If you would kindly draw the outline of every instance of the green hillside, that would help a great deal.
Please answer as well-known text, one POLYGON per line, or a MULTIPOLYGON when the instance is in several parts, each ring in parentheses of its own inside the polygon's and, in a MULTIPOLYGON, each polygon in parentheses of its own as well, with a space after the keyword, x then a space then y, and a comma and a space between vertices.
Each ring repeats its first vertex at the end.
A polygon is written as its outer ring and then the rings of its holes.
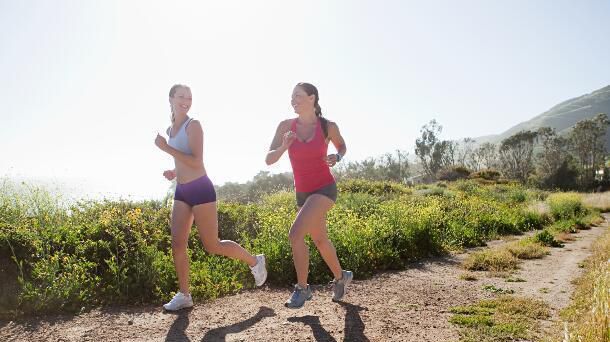
MULTIPOLYGON (((536 130, 542 127, 548 127, 555 128, 557 132, 561 134, 578 122, 582 120, 591 118, 600 113, 604 113, 610 115, 610 85, 593 92, 568 100, 556 105, 547 111, 527 121, 517 124, 506 131, 498 135, 493 135, 477 138, 477 142, 499 142, 508 137, 522 130, 536 130)), ((606 146, 610 149, 610 137, 607 137, 606 146)))

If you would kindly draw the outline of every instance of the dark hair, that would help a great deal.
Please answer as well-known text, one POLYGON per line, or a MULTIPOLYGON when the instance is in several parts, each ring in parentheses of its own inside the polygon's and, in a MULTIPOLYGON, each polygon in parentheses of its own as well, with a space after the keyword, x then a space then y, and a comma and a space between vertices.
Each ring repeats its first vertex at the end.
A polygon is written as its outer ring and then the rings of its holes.
POLYGON ((319 104, 319 94, 317 88, 313 85, 309 83, 301 82, 296 85, 300 87, 310 96, 315 94, 315 99, 314 108, 316 116, 320 118, 322 128, 325 138, 328 138, 328 121, 322 116, 322 112, 321 108, 319 104))
MULTIPOLYGON (((169 93, 169 97, 174 97, 175 94, 178 88, 184 88, 191 89, 187 86, 182 84, 174 84, 170 89, 169 93)), ((173 111, 173 107, 172 109, 170 104, 171 116, 171 120, 172 124, 175 120, 175 117, 173 111)))
POLYGON ((309 83, 301 82, 296 85, 300 87, 310 96, 315 94, 315 99, 314 108, 316 116, 321 117, 322 117, 322 112, 321 108, 319 104, 319 94, 317 88, 313 85, 309 83))

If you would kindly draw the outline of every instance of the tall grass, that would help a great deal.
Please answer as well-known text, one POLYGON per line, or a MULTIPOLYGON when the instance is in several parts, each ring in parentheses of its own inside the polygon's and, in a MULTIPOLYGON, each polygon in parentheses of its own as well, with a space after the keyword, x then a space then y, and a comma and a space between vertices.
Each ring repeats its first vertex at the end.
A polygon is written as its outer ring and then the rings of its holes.
POLYGON ((577 286, 571 305, 562 311, 562 318, 566 321, 563 341, 568 342, 574 341, 585 342, 610 341, 610 232, 606 232, 593 246, 593 255, 584 263, 585 273, 576 282, 577 286))
POLYGON ((539 328, 539 320, 548 318, 550 314, 548 305, 542 301, 530 298, 503 295, 497 299, 483 300, 474 305, 453 307, 450 311, 454 314, 448 321, 460 327, 461 341, 469 342, 488 341, 525 341, 540 340, 536 332, 539 328))
POLYGON ((556 193, 550 195, 547 200, 552 215, 556 220, 563 219, 569 219, 575 217, 581 216, 586 210, 583 204, 581 195, 576 193, 556 193))
POLYGON ((602 212, 610 212, 610 192, 604 192, 602 193, 595 193, 587 194, 583 196, 583 203, 588 207, 600 210, 602 212))

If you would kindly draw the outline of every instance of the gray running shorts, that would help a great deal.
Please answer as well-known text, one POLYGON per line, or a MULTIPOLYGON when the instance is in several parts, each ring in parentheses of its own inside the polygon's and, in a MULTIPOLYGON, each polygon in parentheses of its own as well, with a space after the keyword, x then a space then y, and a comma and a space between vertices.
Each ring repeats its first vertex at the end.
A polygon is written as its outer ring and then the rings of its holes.
POLYGON ((337 188, 336 183, 333 183, 311 192, 296 192, 297 207, 302 207, 305 203, 306 199, 311 195, 315 194, 319 194, 325 196, 330 199, 334 202, 336 202, 337 196, 337 188))

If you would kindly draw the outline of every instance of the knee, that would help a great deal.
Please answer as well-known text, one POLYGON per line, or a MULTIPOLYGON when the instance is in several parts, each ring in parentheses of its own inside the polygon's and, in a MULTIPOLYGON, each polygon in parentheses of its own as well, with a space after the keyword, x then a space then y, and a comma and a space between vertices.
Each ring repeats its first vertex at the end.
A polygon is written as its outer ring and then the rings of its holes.
POLYGON ((330 242, 328 238, 329 237, 312 237, 312 240, 313 242, 318 248, 323 247, 331 243, 330 242))
POLYGON ((220 254, 221 245, 220 244, 220 240, 215 240, 217 241, 209 242, 204 242, 203 245, 205 250, 210 254, 220 254))
POLYGON ((301 228, 300 230, 298 226, 293 226, 290 231, 289 234, 289 240, 291 244, 299 243, 300 242, 304 241, 305 236, 301 232, 301 228))
POLYGON ((187 249, 188 242, 187 241, 183 241, 173 238, 172 239, 171 243, 172 251, 174 254, 181 253, 185 253, 187 249))

